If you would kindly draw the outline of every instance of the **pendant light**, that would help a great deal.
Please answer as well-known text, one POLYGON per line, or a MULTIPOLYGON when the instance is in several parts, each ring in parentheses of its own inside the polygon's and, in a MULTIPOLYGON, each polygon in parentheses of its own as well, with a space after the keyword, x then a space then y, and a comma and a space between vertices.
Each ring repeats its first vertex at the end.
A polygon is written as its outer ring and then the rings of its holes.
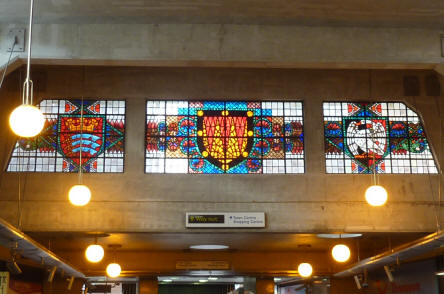
POLYGON ((299 275, 305 278, 307 278, 311 276, 313 272, 313 269, 310 263, 300 263, 298 267, 298 271, 299 275))
POLYGON ((83 183, 82 159, 83 139, 83 118, 84 108, 83 97, 81 102, 80 119, 80 144, 79 163, 78 180, 78 184, 71 187, 69 191, 69 200, 72 205, 77 206, 83 206, 87 205, 90 201, 91 197, 91 192, 89 188, 85 185, 83 183))
POLYGON ((102 246, 98 244, 97 243, 97 236, 95 239, 95 243, 91 245, 89 245, 85 251, 85 256, 88 261, 93 263, 97 263, 101 261, 103 259, 104 255, 104 250, 102 246))
POLYGON ((112 263, 108 265, 106 269, 107 275, 112 278, 116 278, 120 276, 121 270, 121 266, 119 264, 115 263, 112 263))
POLYGON ((116 278, 120 276, 121 270, 121 266, 117 263, 115 261, 115 252, 117 248, 121 248, 121 245, 117 244, 113 244, 111 245, 107 246, 113 250, 113 263, 111 263, 107 266, 106 270, 107 274, 110 278, 116 278))
MULTIPOLYGON (((375 150, 372 151, 373 155, 373 168, 372 185, 366 189, 365 194, 365 198, 368 204, 375 207, 379 206, 383 206, 386 202, 388 197, 388 194, 386 190, 383 186, 379 185, 379 179, 376 171, 376 167, 375 150)), ((373 127, 370 131, 372 136, 372 137, 373 142, 375 140, 373 127)))
POLYGON ((335 245, 332 250, 332 256, 334 260, 341 263, 345 262, 349 260, 351 255, 351 252, 348 246, 343 244, 337 244, 339 245, 335 245))
MULTIPOLYGON (((373 157, 373 170, 372 185, 367 188, 365 192, 365 198, 368 204, 375 207, 382 206, 387 202, 388 194, 386 190, 383 186, 379 185, 379 180, 376 169, 376 165, 375 150, 372 151, 373 157)), ((369 98, 373 97, 372 92, 372 72, 373 71, 369 70, 369 98)), ((376 144, 375 139, 375 135, 374 137, 375 131, 372 123, 370 131, 374 146, 376 144)))
POLYGON ((9 124, 12 131, 17 135, 21 137, 28 137, 26 138, 34 137, 40 133, 44 127, 45 119, 40 109, 33 105, 33 83, 30 77, 31 50, 32 38, 32 30, 33 16, 34 0, 31 0, 30 11, 28 37, 27 72, 26 79, 23 86, 22 97, 22 104, 13 110, 9 118, 9 124))

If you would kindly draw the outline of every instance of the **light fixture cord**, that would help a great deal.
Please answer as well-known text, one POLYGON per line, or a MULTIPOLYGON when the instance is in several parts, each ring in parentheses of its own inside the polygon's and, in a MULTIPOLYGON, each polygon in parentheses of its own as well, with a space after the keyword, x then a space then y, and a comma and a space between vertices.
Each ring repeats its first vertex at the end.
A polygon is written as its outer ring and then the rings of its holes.
POLYGON ((19 230, 21 230, 21 191, 21 179, 22 167, 20 163, 20 158, 19 161, 19 166, 18 183, 18 204, 17 211, 18 209, 17 221, 17 225, 19 230))
MULTIPOLYGON (((378 185, 379 184, 378 181, 376 169, 376 163, 375 154, 375 150, 373 150, 373 177, 374 185, 378 185)), ((372 139, 374 145, 375 141, 375 140, 373 132, 372 133, 372 139)), ((372 132, 373 130, 373 125, 372 127, 372 132)))
MULTIPOLYGON (((373 161, 372 168, 373 174, 372 178, 373 182, 373 185, 378 185, 379 183, 376 170, 376 159, 375 154, 376 148, 373 148, 372 155, 373 161)), ((374 134, 375 132, 372 123, 372 126, 370 130, 371 138, 374 145, 375 143, 375 138, 374 134)), ((371 120, 370 121, 371 123, 371 120)))
POLYGON ((2 78, 0 80, 0 90, 2 86, 6 75, 7 69, 8 71, 9 64, 11 60, 12 54, 14 51, 15 45, 17 44, 17 40, 15 36, 14 39, 8 59, 2 75, 2 78))
POLYGON ((82 174, 83 176, 82 167, 82 158, 83 140, 83 110, 84 104, 83 97, 82 95, 81 102, 81 106, 80 125, 80 143, 79 168, 79 184, 83 184, 83 179, 82 174))
MULTIPOLYGON (((372 181, 373 179, 373 185, 378 185, 379 183, 377 176, 376 169, 375 149, 375 147, 373 151, 372 150, 373 164, 372 168, 373 174, 372 181)), ((372 100, 372 71, 370 68, 368 71, 368 76, 369 94, 369 98, 371 102, 372 100)), ((370 130, 371 137, 373 142, 374 145, 375 143, 375 139, 374 134, 375 132, 372 124, 372 126, 370 130)), ((371 119, 369 120, 372 122, 371 119)))
POLYGON ((34 0, 31 0, 30 9, 29 21, 28 38, 28 46, 27 67, 27 73, 24 87, 24 91, 22 99, 23 104, 33 105, 33 83, 30 77, 31 55, 32 33, 33 18, 34 8, 34 0))

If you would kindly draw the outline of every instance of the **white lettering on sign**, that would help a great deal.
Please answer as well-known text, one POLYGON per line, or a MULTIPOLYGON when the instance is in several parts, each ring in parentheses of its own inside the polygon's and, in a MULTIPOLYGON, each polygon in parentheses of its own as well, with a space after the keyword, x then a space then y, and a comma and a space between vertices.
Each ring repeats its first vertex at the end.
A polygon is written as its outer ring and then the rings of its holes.
POLYGON ((265 212, 259 212, 248 213, 238 212, 233 213, 221 212, 222 213, 215 212, 190 212, 186 214, 186 228, 202 228, 206 227, 215 228, 265 228, 265 212))
POLYGON ((8 293, 9 285, 9 272, 0 272, 0 294, 6 294, 8 293))

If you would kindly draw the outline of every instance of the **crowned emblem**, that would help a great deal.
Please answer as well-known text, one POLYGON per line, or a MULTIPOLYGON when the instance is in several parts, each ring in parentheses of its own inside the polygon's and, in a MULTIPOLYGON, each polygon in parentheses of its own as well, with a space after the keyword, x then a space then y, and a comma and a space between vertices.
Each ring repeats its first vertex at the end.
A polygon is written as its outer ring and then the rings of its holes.
POLYGON ((104 144, 104 139, 103 137, 106 119, 104 115, 83 115, 83 122, 80 114, 70 114, 68 115, 61 115, 59 122, 60 135, 58 144, 65 157, 77 166, 80 166, 80 152, 82 152, 82 164, 83 166, 87 164, 92 160, 96 158, 99 154, 103 152, 104 144))
POLYGON ((253 111, 205 110, 199 110, 197 113, 197 141, 200 152, 202 156, 215 165, 225 171, 239 164, 246 159, 249 155, 253 146, 253 111))

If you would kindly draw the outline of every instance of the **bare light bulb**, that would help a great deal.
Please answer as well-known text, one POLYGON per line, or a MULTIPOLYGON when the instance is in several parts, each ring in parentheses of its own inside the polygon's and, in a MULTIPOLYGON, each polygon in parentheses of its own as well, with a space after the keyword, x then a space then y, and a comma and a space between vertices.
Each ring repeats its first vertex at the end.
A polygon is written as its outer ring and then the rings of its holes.
POLYGON ((311 276, 313 272, 313 268, 312 268, 311 264, 307 263, 301 263, 298 267, 298 271, 300 276, 305 277, 303 278, 309 277, 311 276))
POLYGON ((335 245, 332 250, 332 255, 335 261, 340 262, 345 262, 350 259, 351 253, 349 247, 343 244, 337 244, 339 245, 335 245))
POLYGON ((388 196, 388 194, 385 188, 379 185, 373 185, 368 188, 367 189, 365 193, 365 198, 369 205, 374 206, 382 206, 386 203, 388 196))
POLYGON ((102 246, 95 244, 88 246, 88 247, 85 252, 85 256, 88 261, 94 263, 100 262, 103 259, 104 255, 104 250, 102 246))
POLYGON ((115 263, 112 263, 108 265, 106 269, 107 275, 112 278, 115 278, 119 276, 121 272, 121 266, 119 264, 115 263))
POLYGON ((69 191, 69 200, 73 206, 83 206, 87 205, 90 201, 91 197, 91 192, 89 188, 85 185, 79 185, 74 185, 69 191))
POLYGON ((44 126, 45 122, 45 118, 40 109, 32 105, 22 104, 13 110, 9 118, 9 123, 10 127, 15 134, 21 137, 29 138, 34 137, 39 134, 42 130, 44 126))

